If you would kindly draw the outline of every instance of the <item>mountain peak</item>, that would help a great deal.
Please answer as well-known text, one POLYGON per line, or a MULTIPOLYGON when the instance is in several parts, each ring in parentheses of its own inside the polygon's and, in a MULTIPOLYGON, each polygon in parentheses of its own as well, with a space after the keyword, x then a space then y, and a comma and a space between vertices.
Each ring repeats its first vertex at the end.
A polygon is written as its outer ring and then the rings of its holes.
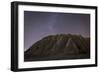
POLYGON ((24 52, 24 61, 28 61, 43 60, 48 60, 63 59, 70 59, 85 58, 89 58, 90 56, 90 46, 89 42, 90 44, 89 38, 80 37, 79 35, 65 34, 59 34, 55 35, 51 35, 47 36, 33 44, 28 50, 24 52))

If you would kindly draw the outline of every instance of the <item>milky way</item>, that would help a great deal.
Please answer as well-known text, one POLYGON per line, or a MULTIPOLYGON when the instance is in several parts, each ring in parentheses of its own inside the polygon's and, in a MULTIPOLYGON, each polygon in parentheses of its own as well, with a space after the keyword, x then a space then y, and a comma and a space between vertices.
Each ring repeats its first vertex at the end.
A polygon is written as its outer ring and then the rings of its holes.
POLYGON ((85 37, 89 37, 90 35, 90 15, 88 14, 82 14, 62 13, 46 12, 36 12, 28 11, 24 11, 24 47, 25 51, 27 49, 33 44, 37 41, 41 39, 46 36, 54 34, 64 34, 62 33, 66 34, 70 33, 71 34, 77 34, 81 35, 85 37))

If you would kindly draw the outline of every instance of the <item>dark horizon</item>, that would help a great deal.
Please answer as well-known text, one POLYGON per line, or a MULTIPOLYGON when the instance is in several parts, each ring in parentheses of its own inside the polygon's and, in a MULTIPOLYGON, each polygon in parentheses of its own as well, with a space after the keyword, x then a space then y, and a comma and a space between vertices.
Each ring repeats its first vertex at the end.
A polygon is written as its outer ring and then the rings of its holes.
POLYGON ((44 12, 24 11, 24 50, 28 49, 29 47, 37 41, 44 37, 49 35, 60 34, 74 34, 81 35, 85 37, 90 37, 90 14, 84 14, 68 13, 64 13, 48 12, 44 12))

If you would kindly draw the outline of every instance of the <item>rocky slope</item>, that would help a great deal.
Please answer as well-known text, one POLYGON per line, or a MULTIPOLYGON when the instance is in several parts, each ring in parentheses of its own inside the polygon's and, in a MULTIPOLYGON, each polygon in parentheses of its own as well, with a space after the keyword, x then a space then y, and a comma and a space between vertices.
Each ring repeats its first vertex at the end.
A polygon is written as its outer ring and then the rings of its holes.
POLYGON ((28 50, 24 52, 24 61, 35 61, 50 60, 54 60, 69 59, 79 59, 90 58, 90 38, 85 38, 80 35, 76 35, 66 34, 68 35, 64 34, 60 34, 56 35, 52 35, 45 37, 42 39, 38 41, 29 48, 28 50))

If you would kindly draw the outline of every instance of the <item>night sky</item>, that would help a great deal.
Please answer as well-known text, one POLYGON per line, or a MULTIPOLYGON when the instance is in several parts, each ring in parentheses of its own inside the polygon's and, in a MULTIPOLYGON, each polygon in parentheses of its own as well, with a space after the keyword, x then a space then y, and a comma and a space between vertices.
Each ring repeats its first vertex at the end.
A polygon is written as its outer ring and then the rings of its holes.
POLYGON ((46 12, 38 12, 28 11, 24 11, 24 47, 25 51, 27 49, 33 44, 37 41, 49 35, 58 34, 76 34, 81 35, 85 37, 89 37, 90 35, 90 15, 88 14, 82 14, 66 13, 46 12))

